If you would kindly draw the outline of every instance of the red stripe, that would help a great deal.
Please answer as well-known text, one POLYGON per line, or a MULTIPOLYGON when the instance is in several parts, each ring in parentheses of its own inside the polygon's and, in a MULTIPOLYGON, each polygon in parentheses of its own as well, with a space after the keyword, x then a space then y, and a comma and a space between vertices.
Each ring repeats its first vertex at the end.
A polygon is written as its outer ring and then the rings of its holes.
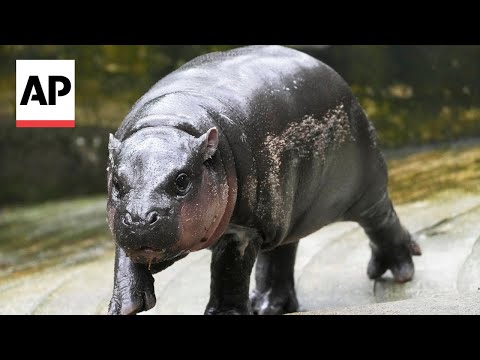
POLYGON ((16 128, 75 128, 75 120, 16 120, 16 128))

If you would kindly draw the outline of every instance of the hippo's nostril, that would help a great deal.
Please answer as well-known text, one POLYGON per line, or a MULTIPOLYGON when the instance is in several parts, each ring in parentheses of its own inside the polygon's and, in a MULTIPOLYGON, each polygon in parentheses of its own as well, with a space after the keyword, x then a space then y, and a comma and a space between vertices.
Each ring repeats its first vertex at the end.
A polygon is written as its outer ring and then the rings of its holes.
POLYGON ((147 221, 149 225, 153 225, 155 223, 159 220, 159 214, 156 212, 154 211, 150 213, 147 218, 147 221))
POLYGON ((128 213, 126 213, 124 217, 123 215, 122 222, 125 226, 130 226, 132 223, 132 218, 130 214, 128 213))

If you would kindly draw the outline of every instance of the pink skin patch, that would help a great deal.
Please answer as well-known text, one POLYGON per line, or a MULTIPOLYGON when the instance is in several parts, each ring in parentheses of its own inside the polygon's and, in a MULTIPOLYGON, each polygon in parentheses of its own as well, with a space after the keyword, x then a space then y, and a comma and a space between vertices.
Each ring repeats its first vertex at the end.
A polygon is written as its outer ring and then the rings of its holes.
POLYGON ((174 245, 175 251, 184 251, 182 250, 196 251, 202 249, 211 245, 214 240, 212 236, 218 228, 227 207, 229 193, 227 184, 218 184, 208 172, 204 170, 201 188, 196 191, 196 195, 183 204, 180 212, 179 231, 179 241, 174 245))

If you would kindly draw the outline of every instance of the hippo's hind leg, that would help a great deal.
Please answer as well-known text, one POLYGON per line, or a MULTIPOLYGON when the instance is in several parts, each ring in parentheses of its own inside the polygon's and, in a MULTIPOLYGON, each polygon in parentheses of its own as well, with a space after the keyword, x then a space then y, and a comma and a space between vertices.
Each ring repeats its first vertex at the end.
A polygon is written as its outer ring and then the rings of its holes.
POLYGON ((244 315, 251 314, 251 310, 249 302, 249 293, 250 275, 260 247, 260 239, 255 231, 232 231, 234 232, 224 234, 212 248, 211 275, 210 298, 209 302, 205 311, 205 315, 244 315))
POLYGON ((294 282, 294 266, 298 242, 281 246, 269 251, 265 251, 260 253, 257 260, 256 271, 256 288, 251 295, 251 301, 253 310, 255 314, 264 315, 277 315, 294 312, 298 310, 298 303, 295 291, 294 282))
MULTIPOLYGON (((364 207, 357 212, 358 216, 356 220, 363 228, 370 240, 370 244, 372 252, 372 256, 368 265, 367 272, 369 278, 376 279, 382 276, 387 270, 391 271, 396 282, 402 283, 411 280, 414 274, 414 267, 412 255, 421 255, 421 251, 419 246, 412 238, 411 234, 401 224, 386 190, 379 192, 384 195, 379 200, 364 207)), ((370 194, 367 193, 367 198, 375 198, 372 194, 376 193, 378 199, 378 191, 370 194)))

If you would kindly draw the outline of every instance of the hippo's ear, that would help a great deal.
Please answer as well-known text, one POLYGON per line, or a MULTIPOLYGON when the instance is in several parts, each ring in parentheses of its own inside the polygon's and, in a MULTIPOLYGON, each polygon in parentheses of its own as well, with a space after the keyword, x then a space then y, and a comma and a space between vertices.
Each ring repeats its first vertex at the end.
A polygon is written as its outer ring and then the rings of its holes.
POLYGON ((120 145, 120 141, 117 139, 116 139, 114 135, 110 133, 109 137, 109 141, 108 148, 110 153, 112 153, 116 151, 120 145))
POLYGON ((210 159, 215 153, 217 151, 219 139, 218 136, 218 131, 216 127, 213 127, 200 137, 201 148, 204 154, 204 160, 210 159))

